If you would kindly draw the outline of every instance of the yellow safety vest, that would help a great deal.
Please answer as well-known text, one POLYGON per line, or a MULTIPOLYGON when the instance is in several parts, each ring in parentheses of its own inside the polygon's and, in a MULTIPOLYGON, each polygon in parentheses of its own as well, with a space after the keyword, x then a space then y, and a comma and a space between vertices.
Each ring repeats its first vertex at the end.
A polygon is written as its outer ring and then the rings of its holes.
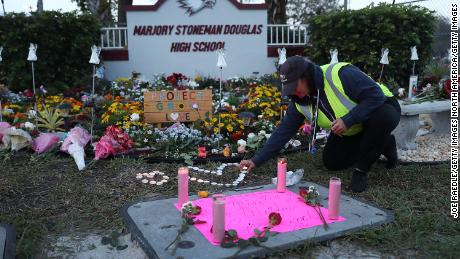
MULTIPOLYGON (((340 63, 330 64, 321 66, 322 72, 323 70, 324 89, 327 99, 333 111, 336 118, 341 118, 350 112, 357 104, 348 97, 345 92, 341 81, 339 77, 339 70, 350 63, 341 62, 340 63)), ((295 103, 297 110, 306 117, 307 122, 311 122, 313 117, 312 105, 302 105, 295 103)), ((317 124, 324 129, 330 129, 330 124, 332 123, 322 111, 318 109, 318 113, 317 124)), ((342 135, 349 136, 354 135, 362 131, 362 123, 359 123, 352 126, 345 131, 342 135)), ((392 97, 393 95, 389 89, 385 85, 378 83, 385 96, 392 97)))

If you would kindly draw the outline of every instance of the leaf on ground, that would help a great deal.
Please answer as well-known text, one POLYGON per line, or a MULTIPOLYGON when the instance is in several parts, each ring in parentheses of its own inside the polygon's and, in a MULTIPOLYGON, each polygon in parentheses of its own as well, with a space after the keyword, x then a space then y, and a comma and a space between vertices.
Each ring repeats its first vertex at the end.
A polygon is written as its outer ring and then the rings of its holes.
POLYGON ((124 250, 129 246, 127 245, 120 245, 116 247, 116 250, 124 250))
POLYGON ((266 242, 268 239, 268 237, 264 236, 263 237, 259 237, 258 240, 260 242, 266 242))
POLYGON ((247 240, 241 239, 237 242, 238 247, 243 248, 245 248, 249 246, 250 244, 247 240))
POLYGON ((236 244, 232 242, 221 242, 221 247, 225 248, 229 248, 237 246, 236 245, 236 244))
POLYGON ((112 240, 108 237, 104 237, 106 236, 102 237, 101 243, 104 245, 108 245, 111 241, 112 240))

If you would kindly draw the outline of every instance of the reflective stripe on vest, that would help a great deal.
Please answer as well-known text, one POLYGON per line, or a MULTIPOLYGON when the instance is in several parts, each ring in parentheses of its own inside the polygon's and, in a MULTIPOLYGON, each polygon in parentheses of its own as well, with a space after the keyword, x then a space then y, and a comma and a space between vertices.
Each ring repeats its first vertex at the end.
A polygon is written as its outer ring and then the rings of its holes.
POLYGON ((343 106, 345 106, 349 111, 353 109, 356 105, 357 104, 353 102, 344 95, 337 87, 334 83, 333 81, 332 72, 333 68, 340 63, 336 63, 328 66, 326 70, 325 77, 329 85, 336 96, 343 106))
POLYGON ((304 115, 309 123, 312 123, 312 113, 311 108, 312 106, 301 105, 297 103, 295 103, 297 109, 300 113, 304 115))

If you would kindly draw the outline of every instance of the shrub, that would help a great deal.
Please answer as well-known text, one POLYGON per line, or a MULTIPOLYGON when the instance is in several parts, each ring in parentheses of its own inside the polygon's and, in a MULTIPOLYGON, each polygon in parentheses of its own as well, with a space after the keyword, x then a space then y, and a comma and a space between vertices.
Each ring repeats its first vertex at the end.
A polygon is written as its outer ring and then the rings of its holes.
POLYGON ((411 54, 410 47, 416 45, 418 52, 419 59, 416 63, 416 72, 421 73, 426 64, 431 60, 431 49, 436 20, 435 16, 428 9, 418 6, 400 5, 394 6, 386 4, 382 4, 376 7, 368 7, 360 10, 342 11, 337 11, 313 17, 310 21, 309 28, 310 42, 306 49, 307 56, 319 64, 325 64, 330 62, 329 50, 335 48, 339 49, 339 61, 351 62, 375 79, 379 77, 381 68, 380 61, 382 48, 389 48, 389 65, 385 66, 384 71, 383 82, 395 81, 402 86, 407 86, 413 63, 410 59, 411 54))
POLYGON ((0 45, 5 46, 2 54, 3 60, 0 64, 0 82, 4 83, 12 90, 32 89, 31 65, 27 60, 29 44, 34 43, 38 44, 37 55, 39 60, 34 64, 35 70, 36 86, 45 85, 52 95, 76 85, 91 82, 92 66, 88 63, 91 53, 90 46, 99 42, 100 26, 96 18, 89 14, 79 14, 75 12, 61 13, 53 11, 29 14, 21 13, 12 13, 0 17, 0 45))

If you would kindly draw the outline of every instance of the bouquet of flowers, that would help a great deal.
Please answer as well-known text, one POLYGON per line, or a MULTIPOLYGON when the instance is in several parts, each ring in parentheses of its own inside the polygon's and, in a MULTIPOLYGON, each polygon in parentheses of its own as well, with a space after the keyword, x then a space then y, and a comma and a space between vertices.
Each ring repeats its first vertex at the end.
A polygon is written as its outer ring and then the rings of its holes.
MULTIPOLYGON (((281 94, 275 86, 271 85, 260 85, 262 86, 257 86, 250 89, 248 94, 248 98, 245 102, 241 104, 239 108, 243 110, 250 111, 257 115, 261 115, 263 119, 271 120, 274 122, 278 120, 282 106, 281 105, 281 94)), ((284 110, 288 107, 283 107, 284 110)))

